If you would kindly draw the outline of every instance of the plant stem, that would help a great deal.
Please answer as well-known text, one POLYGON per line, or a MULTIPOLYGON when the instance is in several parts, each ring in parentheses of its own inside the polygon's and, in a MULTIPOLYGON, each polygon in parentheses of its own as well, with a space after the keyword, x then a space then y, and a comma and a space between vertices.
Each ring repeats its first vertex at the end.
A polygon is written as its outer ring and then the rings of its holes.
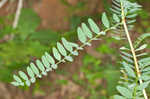
POLYGON ((0 8, 1 8, 5 5, 8 0, 1 0, 0 3, 0 8))
POLYGON ((19 19, 21 12, 22 7, 23 9, 23 0, 19 0, 18 3, 18 4, 15 17, 13 24, 13 28, 16 29, 18 24, 19 19))
MULTIPOLYGON (((133 44, 131 40, 127 26, 125 18, 124 8, 122 2, 121 2, 122 16, 122 20, 125 31, 127 37, 131 50, 133 57, 136 71, 138 79, 139 79, 140 84, 144 83, 143 82, 141 78, 141 73, 139 68, 138 61, 136 57, 135 50, 133 46, 133 44)), ((146 91, 144 88, 143 91, 144 99, 148 99, 148 97, 146 93, 146 91)))

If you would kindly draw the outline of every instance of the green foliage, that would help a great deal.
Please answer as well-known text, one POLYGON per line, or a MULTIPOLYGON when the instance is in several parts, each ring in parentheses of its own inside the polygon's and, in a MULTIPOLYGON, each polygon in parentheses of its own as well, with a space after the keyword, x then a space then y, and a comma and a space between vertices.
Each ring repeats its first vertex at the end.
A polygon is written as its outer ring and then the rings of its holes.
POLYGON ((46 45, 44 44, 49 45, 49 42, 51 46, 56 44, 57 41, 60 40, 61 36, 60 33, 50 30, 46 29, 48 30, 40 30, 36 32, 35 30, 29 37, 30 40, 38 41, 43 44, 46 45), (43 34, 44 32, 44 36, 43 34))
POLYGON ((22 9, 22 11, 18 25, 17 30, 19 34, 22 34, 21 37, 23 40, 27 38, 28 36, 29 35, 35 32, 35 31, 40 23, 40 19, 32 9, 22 9))
POLYGON ((132 98, 132 92, 128 89, 124 87, 118 86, 117 85, 117 89, 120 93, 120 94, 126 98, 132 98))
MULTIPOLYGON (((121 48, 121 56, 123 59, 124 60, 120 63, 124 66, 121 69, 122 73, 124 74, 122 78, 121 76, 121 80, 119 83, 123 86, 118 85, 117 88, 118 92, 122 95, 121 96, 117 95, 114 96, 115 99, 119 99, 117 98, 124 99, 139 99, 143 97, 145 98, 143 99, 148 99, 147 96, 145 89, 146 88, 147 88, 149 84, 149 80, 145 80, 141 78, 146 78, 142 76, 144 76, 148 77, 149 73, 144 73, 146 72, 142 70, 149 65, 150 65, 148 61, 149 61, 149 57, 148 59, 147 56, 148 54, 143 51, 143 53, 141 53, 147 46, 147 44, 141 45, 141 41, 142 43, 145 39, 145 38, 149 37, 149 33, 146 33, 141 36, 135 41, 134 48, 132 48, 132 41, 130 41, 129 36, 127 32, 128 31, 125 27, 125 33, 127 34, 127 38, 129 42, 130 46, 130 48, 126 47, 125 46, 121 48), (144 65, 145 64, 147 65, 144 65), (139 82, 141 83, 138 83, 139 82)), ((136 21, 137 20, 133 19, 135 21, 129 21, 127 20, 125 24, 125 19, 133 18, 137 16, 137 14, 134 14, 129 16, 128 13, 131 14, 138 10, 141 6, 135 3, 131 3, 131 2, 125 0, 123 1, 120 0, 121 5, 120 12, 121 10, 122 19, 124 26, 124 28, 126 23, 132 23, 136 21)), ((114 3, 117 4, 119 3, 115 2, 116 0, 114 0, 114 3)), ((119 8, 116 9, 119 10, 119 8)))
MULTIPOLYGON (((102 31, 101 26, 103 25, 98 25, 92 18, 88 18, 87 24, 84 22, 78 27, 81 18, 76 17, 74 18, 78 21, 74 21, 75 25, 72 26, 73 29, 77 27, 77 35, 79 42, 80 40, 81 45, 69 41, 68 38, 66 39, 56 32, 49 30, 44 30, 36 31, 40 21, 39 17, 30 9, 23 9, 19 23, 19 27, 15 30, 10 26, 5 27, 1 32, 4 34, 0 34, 1 38, 7 34, 15 34, 15 38, 10 42, 0 45, 1 52, 0 53, 1 58, 0 64, 5 64, 5 67, 0 67, 2 70, 2 72, 0 72, 0 79, 4 80, 8 82, 7 78, 11 78, 9 74, 10 74, 19 68, 24 68, 24 70, 17 72, 18 75, 14 74, 13 77, 14 81, 10 83, 16 86, 29 86, 37 81, 37 78, 42 78, 42 76, 46 76, 50 71, 57 69, 59 64, 68 61, 73 63, 73 56, 79 55, 79 50, 83 50, 83 47, 87 46, 91 46, 91 41, 98 40, 100 36, 105 35, 109 31, 116 31, 120 33, 125 34, 123 27, 123 11, 125 14, 126 22, 128 25, 128 29, 132 29, 133 25, 136 21, 137 12, 142 7, 136 3, 129 2, 128 0, 112 0, 112 9, 111 7, 112 15, 112 22, 105 12, 102 15, 102 23, 106 29, 102 31), (52 50, 48 51, 51 47, 52 50), (8 69, 5 72, 3 70, 8 69), (50 42, 50 47, 48 47, 50 42), (30 20, 32 21, 25 21, 30 20)), ((120 71, 124 74, 120 78, 119 84, 116 88, 120 95, 115 95, 113 99, 143 99, 143 90, 149 86, 150 82, 150 67, 149 69, 150 61, 150 57, 147 56, 150 55, 144 51, 149 46, 143 42, 146 38, 150 37, 150 33, 145 33, 136 40, 134 44, 135 52, 137 58, 141 76, 139 77, 135 67, 134 55, 133 54, 128 46, 124 46, 120 48, 121 52, 122 61, 120 62, 122 66, 120 71), (140 80, 144 81, 141 84, 140 80)), ((112 64, 103 64, 103 61, 87 55, 84 58, 83 66, 81 67, 81 71, 84 73, 85 79, 79 79, 78 75, 73 75, 73 80, 77 83, 83 86, 90 94, 90 99, 96 99, 100 98, 104 99, 113 98, 105 95, 111 96, 116 93, 115 87, 119 78, 120 74, 112 64), (106 88, 98 82, 96 81, 102 81, 103 79, 106 80, 107 87, 106 88)), ((116 52, 107 45, 102 43, 97 49, 101 54, 106 54, 110 55, 119 52, 116 52)), ((56 83, 59 84, 66 85, 69 81, 61 79, 63 80, 57 80, 56 83)), ((61 0, 65 5, 70 6, 65 0, 61 0)), ((82 99, 82 97, 77 97, 77 99, 82 99)), ((120 37, 119 40, 121 40, 124 38, 120 37)), ((80 6, 83 6, 84 1, 80 6)), ((107 62, 107 60, 104 61, 107 62)))
POLYGON ((30 86, 30 83, 34 83, 33 79, 35 80, 37 76, 38 78, 39 77, 40 79, 42 76, 43 75, 47 75, 47 72, 53 69, 56 69, 59 62, 64 62, 66 60, 72 61, 72 59, 70 55, 68 54, 67 56, 67 50, 74 54, 75 56, 77 52, 78 51, 73 51, 73 48, 75 48, 79 49, 77 44, 67 41, 65 38, 62 38, 62 40, 63 44, 67 44, 67 46, 63 45, 60 45, 62 44, 58 42, 57 44, 57 48, 54 47, 52 48, 52 52, 54 57, 53 57, 46 52, 45 51, 45 55, 42 56, 42 61, 41 61, 38 59, 37 59, 35 64, 33 63, 29 64, 31 65, 27 67, 27 71, 28 75, 31 75, 31 72, 32 72, 32 76, 30 76, 30 78, 28 78, 27 74, 26 74, 22 72, 21 71, 21 75, 19 71, 19 73, 20 77, 23 78, 22 80, 21 82, 15 79, 15 81, 11 83, 16 86, 20 85, 23 86, 22 82, 23 83, 26 82, 24 83, 28 86, 30 86), (29 73, 28 71, 29 67, 30 68, 31 68, 29 73), (59 61, 56 64, 55 60, 59 61), (24 79, 23 76, 24 74, 25 78, 24 79), (36 77, 34 75, 33 77, 34 73, 36 76, 36 77), (66 54, 63 53, 66 52, 66 54), (61 57, 63 56, 64 58, 61 57))
POLYGON ((88 19, 88 22, 90 26, 92 31, 97 34, 101 31, 100 30, 96 23, 91 19, 88 19))
MULTIPOLYGON (((35 82, 31 80, 36 79, 36 77, 41 77, 43 75, 47 75, 48 70, 57 69, 57 65, 62 62, 69 61, 73 62, 72 55, 78 55, 78 50, 82 50, 84 46, 88 45, 90 46, 91 41, 96 40, 100 35, 104 35, 105 33, 106 32, 116 27, 121 23, 117 23, 115 26, 111 27, 109 25, 109 21, 105 13, 104 13, 102 17, 102 21, 106 23, 102 23, 108 28, 105 30, 100 32, 100 28, 98 26, 90 17, 88 20, 88 21, 90 28, 87 27, 85 23, 82 23, 82 28, 80 27, 78 27, 77 31, 78 35, 78 39, 83 43, 80 47, 78 44, 67 41, 65 38, 62 38, 62 44, 59 42, 57 42, 57 48, 55 47, 52 48, 52 56, 47 53, 46 51, 45 55, 42 56, 42 60, 41 62, 38 58, 35 63, 31 63, 32 73, 36 73, 34 74, 38 76, 34 76, 30 77, 29 79, 27 75, 30 75, 31 75, 30 72, 26 71, 29 73, 23 75, 27 77, 26 79, 23 78, 22 81, 23 80, 22 82, 15 81, 11 83, 16 86, 20 85, 23 86, 23 83, 28 86, 30 86, 30 82, 31 83, 35 82), (97 34, 94 38, 92 35, 92 32, 96 34, 97 34), (18 83, 18 85, 16 84, 14 83, 18 83), (92 31, 89 30, 91 29, 92 31), (56 60, 57 62, 54 61, 56 60), (88 39, 89 37, 89 41, 88 39), (46 69, 47 67, 47 71, 46 69)), ((26 67, 29 68, 30 68, 30 66, 26 67)), ((22 77, 20 74, 21 78, 22 78, 22 77)))
POLYGON ((120 18, 115 14, 113 14, 113 17, 114 21, 119 22, 120 22, 120 18))
MULTIPOLYGON (((137 38, 137 40, 134 45, 135 49, 136 48, 140 45, 142 41, 149 37, 150 37, 150 33, 144 33, 144 34, 137 38)), ((142 48, 139 49, 143 49, 143 45, 142 48)))
MULTIPOLYGON (((128 0, 112 0, 112 8, 110 8, 110 12, 111 10, 113 14, 116 14, 121 20, 121 13, 122 15, 121 8, 121 1, 123 3, 124 11, 125 11, 126 19, 128 25, 128 29, 132 29, 134 27, 133 23, 137 22, 136 21, 137 12, 140 10, 141 6, 136 3, 133 3, 128 0)), ((119 19, 117 18, 118 19, 114 18, 118 23, 119 19)), ((118 29, 119 30, 121 27, 118 29)))
MULTIPOLYGON (((0 36, 2 40, 7 34, 9 39, 9 35, 14 35, 12 40, 5 41, 0 44, 0 50, 1 48, 0 55, 0 65, 1 63, 0 69, 2 70, 0 73, 0 79, 1 81, 10 82, 12 79, 12 75, 11 75, 14 71, 23 68, 21 69, 25 69, 27 64, 29 61, 33 61, 36 58, 40 57, 44 52, 44 51, 48 51, 50 49, 48 45, 49 45, 50 42, 52 44, 49 46, 55 45, 55 42, 59 40, 61 36, 61 35, 56 32, 49 30, 41 30, 37 32, 36 33, 38 27, 40 23, 40 19, 37 15, 32 9, 28 9, 24 8, 21 13, 18 28, 14 30, 11 25, 7 25, 7 21, 2 24, 1 23, 2 29, 0 29, 0 36), (43 34, 44 32, 44 36, 43 34)), ((6 17, 4 20, 8 20, 6 17)), ((12 19, 11 17, 9 20, 12 19)))
MULTIPOLYGON (((87 45, 89 46, 91 45, 91 41, 96 40, 99 36, 104 35, 106 34, 104 33, 110 30, 119 29, 122 24, 121 22, 120 24, 120 19, 124 20, 123 19, 123 14, 128 19, 134 18, 138 15, 136 14, 132 14, 136 11, 139 10, 139 5, 135 3, 132 3, 126 0, 124 1, 120 1, 113 0, 113 7, 111 10, 116 14, 113 14, 113 18, 115 25, 111 27, 110 22, 105 12, 102 15, 102 21, 103 25, 107 28, 106 30, 102 31, 101 30, 95 22, 90 17, 88 20, 89 27, 84 23, 82 23, 81 27, 77 27, 78 40, 83 44, 80 47, 78 44, 67 41, 65 38, 60 39, 62 40, 61 42, 57 42, 57 47, 53 47, 52 50, 52 56, 48 53, 47 52, 42 56, 42 60, 41 62, 38 58, 35 63, 31 63, 27 68, 27 74, 21 71, 18 72, 20 77, 20 79, 17 75, 17 80, 15 75, 14 74, 14 78, 15 81, 11 83, 16 86, 23 86, 25 85, 30 86, 30 84, 35 82, 36 77, 42 78, 42 75, 47 75, 47 72, 52 70, 53 69, 57 69, 59 63, 67 61, 73 61, 72 56, 74 55, 78 55, 78 51, 83 49, 83 47, 87 45), (92 36, 94 35, 93 32, 97 36, 92 36), (31 76, 30 77, 29 79, 27 75, 31 76), (115 6, 119 6, 121 8, 119 8, 115 6), (123 12, 122 10, 124 10, 124 14, 123 12), (30 70, 28 69, 31 68, 30 70), (33 75, 35 74, 36 76, 33 75)), ((141 91, 148 86, 149 82, 149 81, 139 84, 136 82, 140 79, 138 75, 137 76, 134 69, 134 62, 132 54, 129 53, 129 50, 125 51, 123 50, 129 48, 123 47, 121 48, 123 48, 121 57, 125 60, 121 63, 124 67, 120 69, 125 72, 126 78, 122 77, 121 76, 122 80, 129 81, 125 83, 121 82, 119 83, 123 83, 123 86, 117 86, 117 88, 118 92, 123 96, 115 95, 114 98, 130 98, 134 97, 138 98, 142 96, 142 94, 140 95, 135 94, 139 92, 143 93, 141 91), (131 86, 133 87, 128 87, 131 86)), ((149 62, 149 58, 145 58, 139 61, 141 71, 143 71, 143 69, 149 65, 148 60, 149 62)), ((98 78, 103 74, 99 73, 95 73, 97 74, 87 75, 87 80, 88 78, 90 83, 94 84, 94 79, 98 77, 98 78)), ((147 37, 147 35, 143 37, 142 36, 136 44, 137 47, 143 39, 147 37)), ((137 50, 136 48, 135 51, 143 50, 146 46, 147 45, 142 45, 144 46, 140 46, 137 50)), ((131 20, 128 20, 127 22, 131 28, 131 23, 135 22, 135 19, 131 20)), ((141 77, 150 75, 149 74, 149 72, 145 72, 141 77)), ((147 54, 143 54, 137 55, 140 57, 147 54)), ((106 70, 104 74, 107 74, 106 70)), ((94 92, 94 89, 90 91, 94 92)), ((97 95, 95 93, 95 99, 97 95)))
MULTIPOLYGON (((80 70, 84 74, 85 78, 86 79, 75 79, 74 78, 75 82, 84 87, 85 85, 85 90, 89 92, 90 92, 90 98, 88 99, 93 99, 94 96, 96 96, 96 99, 99 97, 103 99, 105 98, 102 98, 107 96, 105 95, 112 96, 115 92, 116 94, 115 87, 117 85, 117 81, 119 80, 119 75, 120 75, 119 71, 116 70, 117 67, 113 66, 110 64, 103 64, 103 61, 100 59, 98 59, 94 57, 89 55, 85 55, 83 59, 83 65, 80 70), (105 84, 108 85, 104 87, 103 84, 104 79, 106 81, 105 84)), ((101 53, 102 55, 104 54, 102 53, 101 53)))
MULTIPOLYGON (((110 26, 110 24, 108 19, 105 12, 104 14, 103 12, 102 17, 102 22, 106 28, 109 28, 110 26)), ((118 17, 117 14, 116 17, 118 17)), ((118 20, 117 22, 119 22, 118 20)))

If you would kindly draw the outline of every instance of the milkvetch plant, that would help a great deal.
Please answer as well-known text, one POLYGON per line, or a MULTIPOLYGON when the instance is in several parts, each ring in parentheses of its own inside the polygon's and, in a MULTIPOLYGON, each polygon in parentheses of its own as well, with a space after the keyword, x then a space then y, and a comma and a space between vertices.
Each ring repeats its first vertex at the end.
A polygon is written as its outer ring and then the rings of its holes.
POLYGON ((11 83, 16 86, 23 86, 25 85, 30 86, 30 84, 35 82, 36 80, 36 78, 41 78, 43 74, 44 75, 47 75, 47 72, 54 70, 52 69, 57 69, 58 65, 58 64, 63 62, 68 61, 72 62, 73 61, 73 57, 71 56, 77 56, 79 50, 83 50, 83 47, 88 46, 86 45, 90 46, 92 41, 94 40, 98 40, 98 37, 102 36, 100 35, 105 35, 106 33, 107 32, 116 28, 121 24, 120 22, 111 27, 109 26, 109 22, 107 17, 105 13, 103 13, 103 18, 102 16, 104 26, 106 26, 106 28, 104 31, 100 31, 100 29, 97 25, 92 19, 88 19, 88 21, 90 28, 84 23, 82 23, 81 27, 78 27, 77 31, 79 40, 81 41, 82 45, 78 45, 77 43, 70 42, 64 38, 61 39, 61 42, 57 42, 57 47, 53 47, 52 50, 52 55, 51 55, 47 52, 40 58, 42 59, 37 59, 34 64, 32 61, 30 64, 31 65, 27 67, 27 75, 25 72, 21 71, 18 72, 19 76, 15 75, 14 74, 14 79, 15 81, 11 83), (108 23, 105 23, 106 22, 108 23))
POLYGON ((110 9, 112 13, 112 20, 111 22, 106 13, 104 12, 101 19, 104 29, 100 28, 93 19, 89 18, 88 20, 88 24, 82 23, 77 29, 78 38, 81 43, 80 45, 76 43, 71 42, 62 37, 60 42, 57 42, 57 46, 52 48, 52 54, 45 52, 45 54, 40 58, 42 59, 38 59, 34 62, 31 62, 27 67, 25 72, 23 71, 19 71, 17 76, 16 74, 13 75, 14 81, 10 83, 16 86, 29 86, 36 81, 37 78, 42 78, 42 76, 46 76, 48 72, 57 69, 59 64, 62 63, 67 62, 65 61, 73 62, 73 56, 77 56, 80 50, 82 50, 86 46, 91 46, 91 42, 95 40, 99 40, 99 37, 106 35, 109 31, 114 31, 114 34, 119 34, 123 35, 120 37, 112 36, 118 40, 122 40, 127 41, 129 46, 124 46, 120 48, 122 60, 120 63, 122 64, 121 71, 123 74, 123 76, 119 78, 121 79, 118 84, 117 89, 120 95, 115 95, 114 98, 117 99, 148 99, 148 96, 146 92, 146 88, 147 88, 150 82, 150 57, 147 57, 148 53, 147 53, 143 51, 147 46, 147 44, 142 44, 144 40, 148 37, 150 37, 150 33, 146 33, 142 34, 133 44, 129 33, 129 32, 133 27, 133 23, 137 22, 136 21, 137 12, 141 9, 140 5, 136 3, 133 3, 127 0, 112 0, 112 8, 110 9))
POLYGON ((150 58, 146 56, 149 54, 145 53, 140 53, 140 51, 141 51, 147 47, 147 44, 141 45, 141 43, 145 38, 150 36, 150 34, 149 33, 145 33, 140 37, 138 39, 135 43, 135 44, 132 43, 131 38, 129 32, 130 27, 134 27, 131 25, 130 24, 137 21, 135 20, 137 19, 132 19, 134 18, 138 15, 135 13, 133 13, 141 8, 141 6, 135 3, 132 3, 126 0, 115 0, 113 1, 114 5, 112 10, 121 15, 122 25, 125 36, 126 34, 126 39, 124 40, 127 40, 129 44, 129 46, 128 48, 124 46, 122 47, 121 48, 121 56, 123 59, 124 60, 120 63, 124 66, 120 70, 124 73, 124 77, 121 77, 121 79, 120 84, 122 85, 117 86, 117 89, 121 95, 114 95, 115 99, 148 99, 147 93, 145 88, 148 87, 148 86, 150 82, 149 72, 150 74, 148 67, 150 65, 149 61, 150 58), (116 4, 120 5, 118 9, 115 8, 115 5, 118 5, 116 4), (120 7, 120 11, 119 9, 120 7))

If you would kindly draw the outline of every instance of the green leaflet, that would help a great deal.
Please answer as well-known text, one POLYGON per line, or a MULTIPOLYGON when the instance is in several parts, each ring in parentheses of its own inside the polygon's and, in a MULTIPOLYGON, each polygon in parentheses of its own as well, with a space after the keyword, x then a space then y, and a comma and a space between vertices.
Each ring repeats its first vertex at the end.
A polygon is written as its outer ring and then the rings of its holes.
POLYGON ((128 11, 132 14, 133 14, 139 10, 141 9, 138 8, 133 8, 135 9, 131 9, 128 11))
POLYGON ((127 65, 124 61, 123 64, 128 75, 131 77, 135 78, 136 76, 133 70, 131 70, 133 69, 129 67, 128 64, 127 65))
MULTIPOLYGON (((78 50, 82 50, 84 48, 79 47, 79 45, 75 43, 69 42, 69 45, 76 48, 78 50)), ((71 53, 72 53, 72 52, 71 51, 71 53)), ((74 55, 74 54, 73 53, 73 55, 74 55)))
POLYGON ((110 25, 109 21, 105 12, 102 14, 102 22, 107 29, 108 27, 109 29, 110 25))
POLYGON ((74 47, 78 49, 79 47, 80 46, 76 43, 69 42, 70 46, 74 47))
POLYGON ((10 83, 15 86, 21 86, 19 85, 24 86, 24 82, 20 79, 21 78, 15 75, 13 75, 13 77, 15 81, 10 83))
POLYGON ((132 20, 128 20, 127 23, 128 24, 132 24, 136 22, 136 19, 132 20))
POLYGON ((37 78, 32 78, 30 79, 32 83, 35 83, 36 79, 37 78))
POLYGON ((127 99, 123 97, 124 96, 115 95, 114 98, 115 99, 127 99))
POLYGON ((147 67, 142 70, 143 71, 145 72, 150 71, 150 67, 147 67))
POLYGON ((52 64, 55 64, 55 61, 52 56, 51 56, 46 52, 45 51, 45 56, 48 62, 52 64))
POLYGON ((113 18, 115 22, 119 23, 120 22, 120 18, 115 14, 113 14, 113 18))
POLYGON ((13 76, 14 80, 15 80, 20 83, 22 83, 22 81, 18 76, 14 75, 13 76))
POLYGON ((139 37, 138 38, 134 44, 135 49, 136 48, 139 47, 139 46, 143 40, 144 41, 146 38, 150 37, 150 33, 144 33, 139 37))
POLYGON ((139 90, 143 90, 143 89, 147 88, 150 83, 150 81, 146 81, 148 82, 145 82, 139 85, 137 89, 139 90))
POLYGON ((35 76, 31 68, 28 66, 27 68, 27 72, 30 77, 32 78, 36 77, 35 76))
POLYGON ((150 80, 150 79, 149 75, 142 75, 141 78, 142 80, 146 81, 150 80))
POLYGON ((31 68, 28 66, 27 68, 27 72, 31 79, 30 79, 33 84, 35 81, 35 76, 31 68))
POLYGON ((31 83, 30 82, 27 76, 24 72, 20 71, 18 72, 20 77, 25 80, 26 85, 29 86, 30 86, 31 83))
POLYGON ((125 60, 130 63, 134 63, 135 62, 131 59, 123 55, 120 56, 125 60))
POLYGON ((36 60, 36 64, 37 66, 41 71, 43 75, 47 75, 47 73, 45 71, 44 65, 42 64, 40 60, 36 60))
POLYGON ((85 35, 85 34, 80 27, 78 27, 77 32, 78 34, 78 38, 82 43, 86 43, 87 39, 85 35))
POLYGON ((122 40, 122 38, 120 38, 120 36, 113 35, 112 38, 116 40, 122 40))
POLYGON ((140 57, 148 55, 148 53, 143 53, 136 55, 136 57, 140 57))
POLYGON ((124 87, 118 86, 117 87, 118 92, 120 92, 120 94, 127 98, 130 98, 128 99, 132 98, 132 92, 128 89, 124 87))
POLYGON ((127 48, 123 46, 123 47, 120 48, 120 50, 124 50, 129 51, 131 50, 127 48))
POLYGON ((67 53, 65 49, 61 43, 57 42, 57 47, 60 53, 64 56, 68 55, 67 54, 67 53))
POLYGON ((25 82, 27 86, 30 86, 31 84, 32 83, 28 80, 25 82))
POLYGON ((73 61, 73 58, 70 56, 66 56, 65 59, 71 62, 73 61))
POLYGON ((112 7, 113 9, 121 12, 120 5, 119 7, 114 5, 112 5, 112 7))
POLYGON ((51 70, 50 65, 48 61, 45 56, 42 56, 41 60, 42 58, 42 62, 46 68, 46 71, 51 71, 52 69, 51 70))
POLYGON ((112 0, 113 3, 119 7, 122 6, 120 4, 120 0, 112 0))
POLYGON ((109 9, 114 13, 119 15, 121 12, 115 9, 111 8, 109 9))
POLYGON ((91 29, 94 33, 99 34, 100 33, 100 29, 94 21, 90 18, 89 17, 88 22, 89 24, 91 29))
POLYGON ((61 60, 61 56, 57 49, 54 47, 52 48, 53 54, 56 60, 57 59, 59 62, 61 60))
POLYGON ((134 51, 140 51, 144 49, 149 45, 145 44, 141 46, 134 51))
POLYGON ((131 68, 133 68, 133 65, 128 63, 124 61, 120 63, 124 66, 125 65, 126 65, 131 68))
POLYGON ((70 52, 74 51, 73 50, 73 49, 70 43, 64 38, 62 38, 62 42, 65 48, 70 52))
POLYGON ((132 58, 134 57, 130 54, 124 51, 121 51, 121 53, 128 57, 132 58))
POLYGON ((33 64, 35 63, 30 63, 31 68, 34 73, 35 73, 37 77, 41 78, 42 77, 39 73, 39 71, 35 65, 33 64))
POLYGON ((150 62, 150 57, 146 57, 148 58, 143 58, 139 60, 139 63, 141 63, 145 64, 150 62))
POLYGON ((77 51, 74 51, 70 53, 74 55, 77 56, 78 56, 79 53, 77 51))
POLYGON ((130 14, 132 15, 127 15, 127 18, 134 18, 139 14, 130 14))
POLYGON ((120 7, 113 5, 112 4, 112 8, 117 11, 121 12, 121 11, 120 7))
POLYGON ((148 72, 144 72, 143 75, 150 75, 150 71, 146 71, 148 72))
POLYGON ((82 28, 84 33, 88 38, 92 38, 92 36, 93 38, 92 33, 85 23, 82 23, 82 28))
POLYGON ((58 65, 57 67, 57 64, 53 64, 50 66, 54 69, 57 69, 58 65))
MULTIPOLYGON (((21 84, 18 82, 11 82, 11 84, 15 86, 19 86, 21 84)), ((24 85, 23 83, 22 87, 24 85)))
POLYGON ((20 77, 25 80, 27 80, 25 81, 29 80, 27 76, 24 72, 20 71, 18 72, 20 77))

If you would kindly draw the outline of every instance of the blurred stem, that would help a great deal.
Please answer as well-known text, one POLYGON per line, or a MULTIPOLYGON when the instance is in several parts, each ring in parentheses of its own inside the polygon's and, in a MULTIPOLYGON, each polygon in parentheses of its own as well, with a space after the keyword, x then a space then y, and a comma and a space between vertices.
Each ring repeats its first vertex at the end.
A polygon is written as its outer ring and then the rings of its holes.
POLYGON ((21 12, 21 10, 23 6, 23 0, 19 0, 18 3, 15 17, 13 24, 13 27, 14 29, 17 28, 18 23, 21 12))
MULTIPOLYGON (((127 37, 131 50, 133 57, 136 71, 137 75, 137 80, 138 78, 141 85, 143 82, 141 78, 141 73, 139 68, 138 61, 136 57, 135 50, 133 46, 133 44, 131 40, 131 38, 129 34, 129 33, 126 22, 125 18, 125 14, 123 4, 121 1, 122 16, 122 21, 125 31, 127 37)), ((146 91, 144 88, 143 91, 144 99, 148 99, 148 97, 146 93, 146 91)), ((136 97, 135 96, 135 98, 136 98, 136 97)))
POLYGON ((0 8, 2 8, 8 0, 1 0, 0 3, 0 8))
MULTIPOLYGON (((21 12, 22 7, 23 9, 23 0, 18 0, 18 3, 15 16, 14 20, 12 25, 13 29, 16 29, 18 25, 19 19, 21 12)), ((0 43, 2 43, 6 42, 10 40, 13 40, 14 36, 14 34, 9 34, 11 35, 5 35, 3 39, 1 41, 0 39, 0 43)), ((6 0, 2 0, 0 3, 0 8, 8 1, 6 0)))

